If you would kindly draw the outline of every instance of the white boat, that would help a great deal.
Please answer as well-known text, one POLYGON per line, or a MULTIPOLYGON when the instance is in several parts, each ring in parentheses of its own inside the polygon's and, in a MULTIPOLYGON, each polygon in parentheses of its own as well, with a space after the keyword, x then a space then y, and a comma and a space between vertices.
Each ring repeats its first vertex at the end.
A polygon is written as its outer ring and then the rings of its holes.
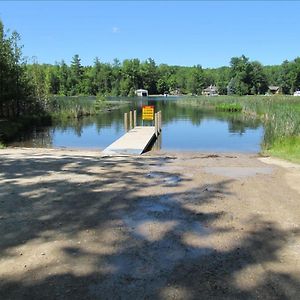
POLYGON ((300 96, 300 90, 296 91, 295 91, 293 95, 296 96, 300 96))

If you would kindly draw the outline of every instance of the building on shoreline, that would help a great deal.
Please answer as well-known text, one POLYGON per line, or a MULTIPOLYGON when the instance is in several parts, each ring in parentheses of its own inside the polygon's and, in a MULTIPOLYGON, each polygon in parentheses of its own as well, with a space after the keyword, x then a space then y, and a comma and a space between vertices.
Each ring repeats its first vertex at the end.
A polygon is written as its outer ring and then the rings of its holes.
POLYGON ((276 94, 280 94, 281 90, 279 86, 269 86, 268 89, 268 94, 274 95, 276 94))
POLYGON ((143 89, 139 89, 135 91, 135 94, 139 97, 147 97, 148 95, 148 90, 143 89))
POLYGON ((204 89, 203 88, 202 95, 209 96, 218 96, 219 94, 218 95, 218 90, 216 86, 212 85, 210 85, 210 86, 204 89))

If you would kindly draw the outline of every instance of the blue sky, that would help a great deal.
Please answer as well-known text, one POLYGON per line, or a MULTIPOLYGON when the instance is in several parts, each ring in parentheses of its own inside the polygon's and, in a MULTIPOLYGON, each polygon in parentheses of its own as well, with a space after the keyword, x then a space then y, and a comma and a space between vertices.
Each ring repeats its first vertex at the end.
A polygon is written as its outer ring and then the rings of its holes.
POLYGON ((233 1, 229 2, 225 1, 139 1, 113 1, 109 2, 99 1, 88 2, 74 1, 31 2, 23 1, 0 1, 0 17, 6 27, 19 32, 22 38, 23 50, 24 55, 30 57, 36 56, 40 63, 54 63, 63 59, 68 63, 74 54, 79 54, 84 65, 92 64, 96 55, 104 62, 112 62, 115 57, 121 60, 128 58, 137 58, 144 60, 150 57, 154 59, 157 64, 164 63, 171 65, 190 65, 200 64, 204 67, 218 67, 224 65, 229 65, 230 58, 244 54, 252 60, 257 60, 264 64, 279 64, 286 59, 290 60, 300 56, 300 2, 276 1, 233 1))

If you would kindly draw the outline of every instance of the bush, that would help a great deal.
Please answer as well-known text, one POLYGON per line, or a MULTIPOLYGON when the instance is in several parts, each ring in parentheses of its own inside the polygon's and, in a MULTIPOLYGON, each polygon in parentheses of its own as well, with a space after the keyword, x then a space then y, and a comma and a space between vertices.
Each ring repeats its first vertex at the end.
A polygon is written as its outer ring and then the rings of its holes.
POLYGON ((238 103, 219 103, 221 104, 217 104, 215 108, 217 108, 215 109, 219 111, 232 112, 241 112, 242 110, 242 106, 238 103))

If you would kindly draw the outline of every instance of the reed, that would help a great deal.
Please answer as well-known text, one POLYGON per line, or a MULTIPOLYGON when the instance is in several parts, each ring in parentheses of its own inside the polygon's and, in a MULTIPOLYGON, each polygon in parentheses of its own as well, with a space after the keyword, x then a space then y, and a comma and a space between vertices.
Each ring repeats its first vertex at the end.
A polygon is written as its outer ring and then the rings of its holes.
POLYGON ((179 105, 190 105, 210 109, 214 109, 226 111, 236 111, 232 108, 238 107, 237 112, 241 111, 246 115, 259 119, 263 122, 265 130, 262 145, 262 152, 274 155, 295 161, 300 161, 300 153, 299 149, 300 145, 300 100, 298 97, 290 96, 280 96, 245 96, 241 97, 237 96, 229 96, 207 97, 203 96, 197 97, 186 98, 179 102, 179 105))
POLYGON ((66 96, 60 97, 57 96, 50 99, 49 101, 47 110, 49 110, 54 118, 58 118, 60 117, 64 118, 68 117, 72 118, 79 118, 84 116, 93 115, 97 113, 95 106, 96 97, 64 97, 66 96))
POLYGON ((219 103, 221 104, 216 104, 215 109, 219 111, 230 112, 241 112, 243 108, 241 105, 242 104, 236 103, 219 103))

